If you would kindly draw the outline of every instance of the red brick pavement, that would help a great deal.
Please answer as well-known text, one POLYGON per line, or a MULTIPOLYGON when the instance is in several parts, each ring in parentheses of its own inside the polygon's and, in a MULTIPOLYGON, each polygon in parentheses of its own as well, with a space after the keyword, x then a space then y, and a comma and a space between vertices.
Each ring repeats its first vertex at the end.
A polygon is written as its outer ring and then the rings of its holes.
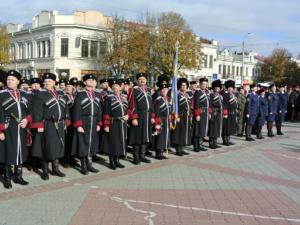
POLYGON ((259 224, 263 225, 272 224, 300 224, 300 206, 291 200, 280 191, 270 190, 264 190, 260 191, 256 190, 112 190, 92 189, 88 193, 81 206, 72 218, 69 225, 119 225, 141 225, 145 224, 173 225, 186 224, 191 225, 196 224, 203 225, 207 224, 253 225, 259 224))

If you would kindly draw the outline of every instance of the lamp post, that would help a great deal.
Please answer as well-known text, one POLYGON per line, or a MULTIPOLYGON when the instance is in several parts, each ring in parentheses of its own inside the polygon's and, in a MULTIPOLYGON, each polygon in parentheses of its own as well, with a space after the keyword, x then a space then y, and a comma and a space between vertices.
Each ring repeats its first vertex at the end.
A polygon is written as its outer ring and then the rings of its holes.
POLYGON ((241 84, 243 84, 244 78, 244 68, 245 60, 244 62, 245 48, 245 40, 248 36, 248 35, 252 34, 249 32, 245 34, 243 38, 242 45, 242 67, 241 80, 241 84))

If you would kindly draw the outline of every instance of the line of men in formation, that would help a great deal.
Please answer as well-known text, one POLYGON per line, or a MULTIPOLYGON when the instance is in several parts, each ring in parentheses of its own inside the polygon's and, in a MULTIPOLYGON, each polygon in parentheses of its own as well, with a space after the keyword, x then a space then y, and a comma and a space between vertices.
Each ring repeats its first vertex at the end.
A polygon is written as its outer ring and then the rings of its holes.
POLYGON ((22 165, 29 159, 37 159, 42 170, 41 179, 49 180, 48 163, 52 163, 52 174, 61 177, 66 176, 59 168, 60 160, 70 163, 75 159, 80 159, 80 172, 85 175, 89 172, 98 173, 97 169, 93 167, 92 162, 97 153, 103 153, 109 156, 109 167, 113 169, 125 167, 120 161, 127 153, 127 147, 132 146, 133 164, 148 163, 152 162, 146 157, 150 153, 149 148, 155 151, 155 159, 165 159, 163 152, 171 146, 175 147, 177 156, 190 154, 184 150, 185 146, 192 145, 195 152, 208 150, 203 146, 204 137, 209 137, 209 147, 213 149, 220 148, 217 142, 217 138, 222 137, 224 146, 234 145, 229 138, 237 133, 242 137, 245 123, 246 141, 254 141, 251 136, 252 130, 256 131, 258 139, 263 138, 261 131, 266 121, 268 125, 268 136, 273 137, 272 126, 276 120, 277 134, 281 134, 281 124, 284 119, 287 107, 287 95, 280 86, 277 93, 275 84, 271 86, 267 96, 264 88, 258 91, 255 84, 251 85, 247 98, 242 88, 236 92, 234 80, 225 81, 224 89, 220 80, 213 81, 209 91, 207 78, 202 78, 198 81, 189 81, 184 78, 179 78, 177 82, 178 96, 178 113, 172 114, 172 106, 169 76, 163 75, 159 76, 156 84, 158 88, 155 92, 147 86, 147 75, 143 73, 136 74, 136 82, 134 86, 129 80, 105 79, 100 80, 101 89, 97 89, 97 77, 92 74, 84 75, 80 84, 76 77, 66 81, 60 80, 59 84, 62 89, 56 88, 56 75, 49 73, 43 74, 42 79, 32 78, 30 91, 28 81, 21 79, 21 74, 13 70, 7 72, 6 81, 6 88, 0 92, 0 161, 3 165, 4 181, 4 188, 12 188, 12 182, 23 185, 29 184, 22 176, 22 165))

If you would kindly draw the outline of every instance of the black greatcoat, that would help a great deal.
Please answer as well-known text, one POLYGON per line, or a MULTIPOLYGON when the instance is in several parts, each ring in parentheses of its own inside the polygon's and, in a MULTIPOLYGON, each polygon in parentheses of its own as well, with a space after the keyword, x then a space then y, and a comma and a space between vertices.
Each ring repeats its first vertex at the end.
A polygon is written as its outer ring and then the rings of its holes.
POLYGON ((98 152, 99 146, 99 132, 97 132, 97 125, 101 127, 102 114, 100 98, 100 94, 93 91, 83 90, 78 92, 76 96, 73 108, 73 112, 74 122, 73 126, 76 130, 79 127, 83 127, 85 133, 80 133, 75 130, 74 134, 72 149, 72 155, 76 155, 79 157, 89 157, 93 156, 98 152))
POLYGON ((126 95, 122 94, 119 97, 114 94, 109 94, 106 99, 104 103, 103 114, 103 123, 104 127, 109 127, 109 133, 104 132, 102 139, 101 148, 105 154, 113 156, 121 156, 125 155, 127 146, 127 130, 126 121, 122 120, 123 116, 127 115, 128 103, 126 95))
POLYGON ((151 118, 153 110, 151 92, 150 88, 136 86, 130 89, 128 97, 129 101, 129 109, 130 119, 138 119, 138 126, 130 126, 129 132, 128 143, 130 145, 145 145, 151 142, 152 137, 151 126, 151 118))
POLYGON ((202 90, 200 89, 195 92, 193 100, 194 117, 194 121, 193 136, 196 137, 204 138, 207 134, 208 129, 209 113, 209 94, 206 90, 202 90), (200 121, 196 121, 196 116, 200 116, 200 121))
POLYGON ((67 103, 68 99, 62 90, 58 90, 50 91, 45 89, 41 89, 40 91, 35 93, 33 99, 33 121, 32 128, 44 128, 44 133, 35 137, 33 142, 32 155, 36 157, 41 158, 47 161, 52 161, 64 157, 65 133, 65 127, 70 123, 67 103))
POLYGON ((32 120, 32 102, 31 95, 21 90, 14 91, 6 89, 0 92, 0 132, 4 132, 5 136, 5 140, 1 142, 2 147, 0 151, 0 162, 3 162, 7 165, 20 165, 26 161, 28 156, 27 141, 27 134, 26 130, 20 127, 18 122, 25 118, 26 118, 30 124, 32 120), (17 120, 13 117, 16 116, 17 120))
POLYGON ((224 116, 228 114, 228 118, 223 117, 223 132, 222 136, 228 136, 236 134, 237 130, 237 103, 236 98, 233 94, 229 94, 227 91, 223 92, 223 112, 224 116))
POLYGON ((192 133, 191 126, 191 122, 192 116, 191 118, 192 113, 191 108, 192 95, 188 94, 192 92, 180 93, 182 92, 178 93, 178 112, 180 120, 179 122, 176 122, 176 126, 175 130, 171 131, 171 141, 172 145, 179 146, 186 146, 191 145, 191 131, 192 133))
MULTIPOLYGON (((74 129, 73 126, 69 126, 66 128, 65 141, 65 156, 68 157, 71 155, 72 146, 72 142, 74 133, 74 129)), ((73 108, 75 97, 75 95, 72 95, 66 94, 68 100, 67 103, 68 109, 70 114, 70 118, 73 122, 74 120, 73 112, 73 108)))
POLYGON ((213 92, 210 95, 210 99, 211 117, 209 123, 208 136, 212 138, 216 138, 220 137, 222 129, 223 118, 223 114, 222 97, 219 93, 213 92))
POLYGON ((170 123, 169 119, 171 107, 168 97, 166 97, 158 96, 154 102, 154 103, 155 125, 159 125, 162 127, 161 128, 157 135, 154 136, 154 143, 153 148, 163 150, 168 148, 170 144, 169 142, 170 140, 170 123))

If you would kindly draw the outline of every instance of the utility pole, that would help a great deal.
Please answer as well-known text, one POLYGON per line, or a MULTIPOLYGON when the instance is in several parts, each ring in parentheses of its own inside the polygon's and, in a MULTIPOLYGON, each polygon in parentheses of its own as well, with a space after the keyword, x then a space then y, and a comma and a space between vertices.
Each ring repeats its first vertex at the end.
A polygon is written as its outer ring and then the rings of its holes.
POLYGON ((245 54, 245 38, 252 33, 249 32, 248 33, 244 35, 242 43, 242 67, 241 80, 241 84, 243 84, 244 78, 244 70, 245 58, 244 60, 245 56, 244 58, 245 54))

